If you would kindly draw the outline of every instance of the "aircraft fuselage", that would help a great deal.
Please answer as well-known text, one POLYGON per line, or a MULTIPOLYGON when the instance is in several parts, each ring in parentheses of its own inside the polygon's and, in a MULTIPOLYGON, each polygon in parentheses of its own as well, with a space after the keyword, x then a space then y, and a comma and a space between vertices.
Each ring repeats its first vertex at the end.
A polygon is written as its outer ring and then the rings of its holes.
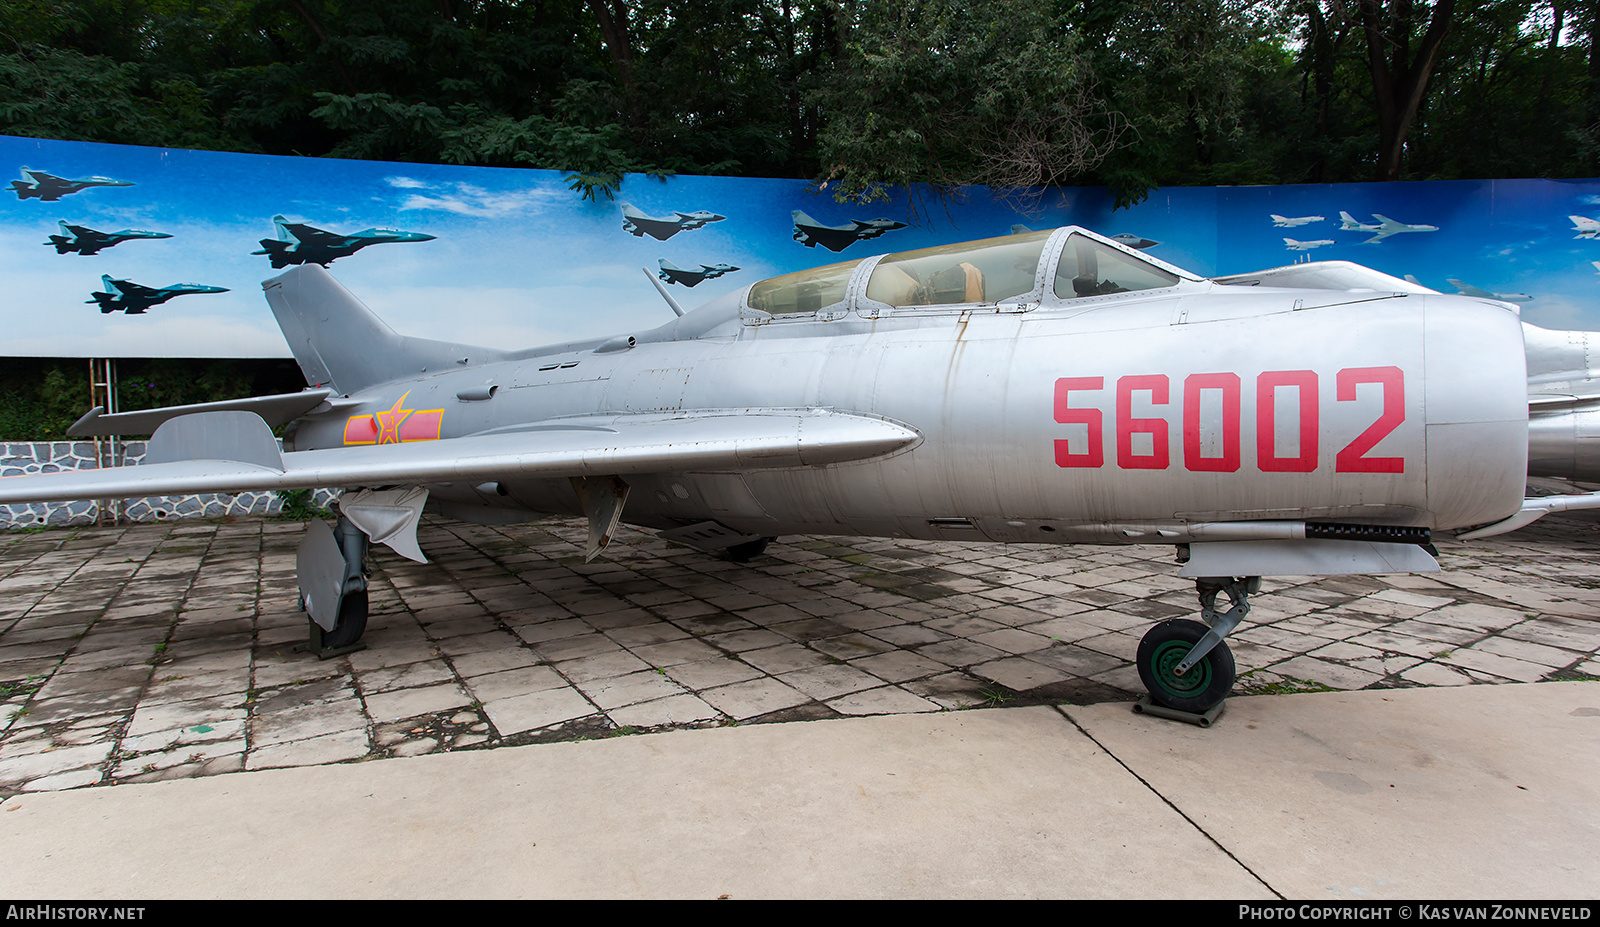
MULTIPOLYGON (((299 420, 291 441, 295 449, 455 437, 597 412, 816 407, 880 416, 916 428, 923 442, 885 458, 821 468, 632 476, 623 521, 661 529, 711 520, 752 535, 837 534, 1039 542, 1175 542, 1196 522, 1289 519, 1453 527, 1486 523, 1516 511, 1522 500, 1527 456, 1526 367, 1518 318, 1500 307, 1453 296, 1336 293, 1204 284, 1181 293, 1112 295, 1077 300, 1062 308, 955 308, 870 318, 764 320, 736 313, 700 337, 596 354, 594 342, 532 351, 525 359, 432 374, 359 393, 361 405, 299 420)), ((493 523, 581 510, 565 479, 533 479, 495 484, 430 486, 430 505, 450 517, 493 523)))

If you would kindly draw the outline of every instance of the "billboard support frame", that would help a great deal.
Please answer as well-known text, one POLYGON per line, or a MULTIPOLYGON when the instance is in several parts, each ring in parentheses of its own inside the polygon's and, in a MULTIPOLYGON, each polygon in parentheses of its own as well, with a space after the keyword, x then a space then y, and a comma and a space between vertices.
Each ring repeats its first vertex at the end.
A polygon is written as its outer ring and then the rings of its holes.
MULTIPOLYGON (((91 358, 89 362, 91 407, 102 406, 107 414, 113 414, 119 411, 117 372, 115 358, 91 358)), ((117 450, 120 436, 95 436, 96 466, 100 468, 111 468, 119 465, 117 450)), ((97 500, 96 525, 115 525, 121 522, 122 500, 107 500, 97 500)))

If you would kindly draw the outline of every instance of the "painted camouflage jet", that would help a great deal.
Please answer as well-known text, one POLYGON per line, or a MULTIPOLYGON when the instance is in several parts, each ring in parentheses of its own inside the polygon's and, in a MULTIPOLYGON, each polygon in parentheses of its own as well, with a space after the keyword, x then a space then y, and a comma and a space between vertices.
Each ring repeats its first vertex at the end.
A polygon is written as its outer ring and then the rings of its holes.
POLYGON ((57 254, 73 252, 88 256, 126 241, 138 239, 161 239, 172 238, 171 234, 137 229, 126 229, 115 232, 102 232, 79 225, 72 225, 62 220, 58 222, 61 234, 49 236, 49 240, 42 244, 55 247, 57 254))
POLYGON ((1428 225, 1408 225, 1378 214, 1372 214, 1377 224, 1365 224, 1358 221, 1347 212, 1341 211, 1341 231, 1355 231, 1374 233, 1372 237, 1360 244, 1376 244, 1395 234, 1411 232, 1426 232, 1437 231, 1439 227, 1428 225))
POLYGON ((680 544, 748 560, 776 535, 843 535, 1007 543, 1155 544, 1172 549, 1177 576, 1195 579, 1201 619, 1156 622, 1137 645, 1136 664, 1156 712, 1213 713, 1232 688, 1236 665, 1225 640, 1246 618, 1262 578, 1436 571, 1434 532, 1470 539, 1511 531, 1553 511, 1600 507, 1600 492, 1524 498, 1529 476, 1600 483, 1600 380, 1592 366, 1600 333, 1549 331, 1525 324, 1507 304, 1443 293, 1345 261, 1309 262, 1209 280, 1075 226, 852 260, 780 276, 722 295, 658 327, 516 351, 400 336, 319 266, 300 266, 264 282, 267 300, 309 385, 304 392, 126 413, 90 410, 68 435, 152 434, 144 465, 0 479, 0 504, 314 487, 342 490, 336 526, 312 520, 297 555, 298 584, 315 650, 324 657, 359 645, 369 607, 364 561, 372 542, 425 562, 415 533, 423 511, 476 524, 503 524, 555 512, 588 519, 587 559, 601 555, 624 520, 680 544))
POLYGON ((1148 239, 1132 233, 1124 233, 1110 237, 1111 240, 1137 250, 1144 250, 1158 245, 1163 242, 1148 239))
POLYGON ((127 315, 143 314, 149 308, 181 295, 229 292, 228 288, 188 283, 180 283, 160 288, 147 287, 127 280, 115 280, 108 275, 102 275, 103 291, 94 292, 86 303, 97 304, 103 314, 121 310, 127 315))
POLYGON ((674 212, 671 218, 658 218, 647 216, 629 203, 620 203, 624 217, 622 228, 637 237, 647 234, 660 241, 665 241, 680 231, 700 229, 712 222, 723 221, 727 217, 705 210, 690 212, 674 212))
POLYGON ((1490 299, 1508 302, 1527 302, 1533 299, 1531 295, 1516 293, 1496 293, 1487 291, 1455 278, 1448 278, 1448 282, 1457 288, 1459 294, 1476 298, 1490 299))
POLYGON ((1296 227, 1316 222, 1326 221, 1323 216, 1286 217, 1275 214, 1269 214, 1275 227, 1296 227))
POLYGON ((74 194, 92 187, 121 187, 135 185, 131 183, 98 176, 78 179, 65 179, 45 172, 22 168, 22 172, 30 181, 18 180, 11 181, 11 188, 21 200, 37 198, 44 202, 56 202, 63 196, 74 194))
POLYGON ((704 280, 716 278, 731 272, 738 271, 739 267, 723 263, 712 265, 700 264, 698 270, 680 268, 666 259, 660 259, 659 264, 660 269, 658 275, 664 281, 692 288, 704 280))
POLYGON ((1320 247, 1337 244, 1334 240, 1323 240, 1301 241, 1285 237, 1283 240, 1288 250, 1307 251, 1320 247))
POLYGON ((268 255, 273 268, 280 269, 290 265, 311 263, 326 266, 338 258, 350 256, 362 248, 375 244, 401 242, 418 242, 434 240, 436 236, 387 228, 371 228, 345 235, 319 229, 306 224, 289 222, 283 215, 272 217, 278 238, 260 240, 263 249, 250 253, 268 255))
POLYGON ((876 238, 889 231, 905 228, 907 224, 883 218, 868 220, 852 220, 847 224, 835 226, 824 225, 800 210, 793 210, 791 214, 794 225, 793 239, 811 248, 819 244, 830 251, 840 252, 855 242, 876 238))

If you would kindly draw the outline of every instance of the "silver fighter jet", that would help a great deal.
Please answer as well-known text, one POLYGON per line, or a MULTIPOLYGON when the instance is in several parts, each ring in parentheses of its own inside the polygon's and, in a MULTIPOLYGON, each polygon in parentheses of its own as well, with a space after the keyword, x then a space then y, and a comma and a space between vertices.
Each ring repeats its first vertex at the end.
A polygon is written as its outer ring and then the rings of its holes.
POLYGON ((373 541, 422 561, 415 528, 423 511, 475 523, 510 523, 554 512, 588 517, 588 558, 602 553, 620 521, 656 530, 671 541, 748 560, 776 535, 821 534, 1025 543, 1156 544, 1173 550, 1177 575, 1196 579, 1203 621, 1164 620, 1143 636, 1136 662, 1156 709, 1213 712, 1232 687, 1236 665, 1224 639, 1245 619, 1261 577, 1436 571, 1432 532, 1500 533, 1562 508, 1600 507, 1600 493, 1523 499, 1528 475, 1600 482, 1600 336, 1528 327, 1507 305, 1443 294, 1348 262, 1313 262, 1211 280, 1076 227, 845 261, 762 281, 711 301, 656 328, 517 352, 420 339, 395 333, 319 266, 306 264, 265 282, 266 297, 310 386, 302 393, 112 415, 95 408, 71 428, 71 435, 154 433, 144 465, 0 480, 0 503, 317 487, 342 489, 337 526, 314 520, 298 553, 299 584, 315 647, 326 653, 358 645, 368 606, 362 560, 373 541), (287 423, 281 449, 270 428, 287 423))

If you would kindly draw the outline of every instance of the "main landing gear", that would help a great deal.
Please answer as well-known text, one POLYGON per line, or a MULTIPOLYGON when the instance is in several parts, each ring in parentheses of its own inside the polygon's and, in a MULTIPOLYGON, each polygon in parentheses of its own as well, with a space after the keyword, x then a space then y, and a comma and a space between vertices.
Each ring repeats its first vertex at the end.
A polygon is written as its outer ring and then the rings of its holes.
POLYGON ((1203 577, 1196 581, 1205 624, 1187 619, 1173 619, 1159 623, 1142 638, 1137 653, 1137 669, 1150 695, 1136 705, 1134 710, 1207 726, 1220 714, 1223 701, 1231 691, 1236 675, 1234 659, 1223 639, 1234 630, 1249 612, 1248 596, 1260 590, 1260 577, 1203 577), (1216 607, 1217 593, 1226 593, 1232 605, 1226 612, 1219 612, 1216 607))
POLYGON ((367 648, 360 640, 366 626, 369 604, 365 561, 369 545, 368 536, 342 514, 332 530, 321 520, 312 520, 297 552, 297 568, 300 590, 300 605, 309 617, 309 650, 322 660, 367 648))

